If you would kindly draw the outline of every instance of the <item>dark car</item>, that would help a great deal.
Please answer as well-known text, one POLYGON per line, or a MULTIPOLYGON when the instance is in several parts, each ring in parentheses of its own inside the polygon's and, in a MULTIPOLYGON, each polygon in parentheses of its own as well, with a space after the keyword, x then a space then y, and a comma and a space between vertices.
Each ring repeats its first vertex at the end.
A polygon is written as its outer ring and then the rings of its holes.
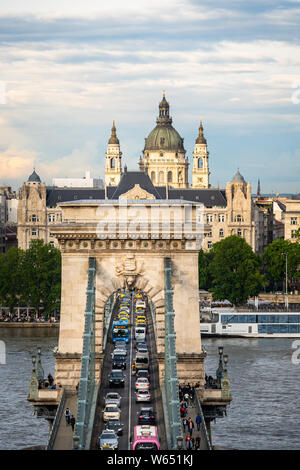
POLYGON ((109 375, 109 387, 118 386, 124 387, 125 383, 125 378, 122 370, 118 369, 113 369, 109 375))
POLYGON ((155 416, 153 409, 154 408, 141 408, 140 412, 138 414, 138 423, 139 425, 146 424, 151 425, 155 425, 156 421, 155 416))
POLYGON ((121 424, 120 420, 116 419, 109 419, 105 427, 106 430, 110 430, 114 431, 118 436, 123 435, 123 424, 121 424))
POLYGON ((113 356, 112 365, 113 369, 126 369, 126 356, 124 355, 118 354, 113 356))

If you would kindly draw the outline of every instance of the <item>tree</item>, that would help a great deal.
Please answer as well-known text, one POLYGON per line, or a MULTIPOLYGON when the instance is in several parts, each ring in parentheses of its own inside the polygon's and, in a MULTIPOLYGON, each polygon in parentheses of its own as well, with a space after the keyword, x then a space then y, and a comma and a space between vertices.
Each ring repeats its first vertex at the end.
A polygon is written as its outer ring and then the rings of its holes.
POLYGON ((297 242, 292 242, 288 240, 278 239, 267 246, 264 251, 263 257, 265 274, 273 290, 278 288, 278 285, 283 286, 285 285, 286 273, 286 257, 283 253, 287 253, 287 266, 288 280, 299 276, 299 271, 298 267, 300 263, 300 244, 297 242))
POLYGON ((235 305, 240 305, 245 303, 250 296, 254 296, 258 294, 264 285, 264 277, 260 271, 261 260, 252 250, 252 249, 242 237, 232 235, 219 242, 213 244, 211 252, 211 261, 209 265, 209 271, 212 278, 212 291, 214 300, 228 300, 235 305))
POLYGON ((61 256, 60 251, 49 244, 44 244, 43 240, 33 240, 30 247, 25 253, 23 266, 24 286, 24 296, 28 304, 39 311, 40 307, 42 306, 46 314, 51 312, 58 307, 60 302, 61 280, 61 256))
POLYGON ((205 252, 201 249, 199 252, 199 256, 198 260, 199 266, 199 289, 204 289, 208 290, 211 286, 211 276, 209 270, 209 265, 212 258, 212 254, 211 251, 207 252, 205 252))
POLYGON ((23 284, 23 277, 22 268, 24 257, 24 251, 16 247, 11 247, 6 253, 0 256, 0 301, 4 306, 8 307, 11 313, 21 300, 24 285, 23 284))

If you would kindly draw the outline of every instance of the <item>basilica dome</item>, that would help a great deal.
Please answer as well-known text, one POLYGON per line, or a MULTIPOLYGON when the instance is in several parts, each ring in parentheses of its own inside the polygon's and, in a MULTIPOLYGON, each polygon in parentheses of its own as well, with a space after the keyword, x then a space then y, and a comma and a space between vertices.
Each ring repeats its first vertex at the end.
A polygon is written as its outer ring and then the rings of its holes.
POLYGON ((156 127, 153 129, 145 140, 145 144, 144 151, 162 150, 163 151, 185 151, 184 149, 183 140, 179 134, 172 125, 172 119, 169 115, 169 105, 167 101, 164 96, 159 105, 159 116, 156 121, 157 123, 156 127))

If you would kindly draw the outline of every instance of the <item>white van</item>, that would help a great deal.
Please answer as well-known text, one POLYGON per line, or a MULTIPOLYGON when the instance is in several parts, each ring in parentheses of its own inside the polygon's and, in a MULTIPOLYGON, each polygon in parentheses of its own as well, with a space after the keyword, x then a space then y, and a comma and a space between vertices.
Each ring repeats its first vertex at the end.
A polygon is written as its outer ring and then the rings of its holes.
POLYGON ((134 335, 136 340, 139 341, 144 341, 146 337, 146 327, 140 326, 136 326, 135 328, 134 335))

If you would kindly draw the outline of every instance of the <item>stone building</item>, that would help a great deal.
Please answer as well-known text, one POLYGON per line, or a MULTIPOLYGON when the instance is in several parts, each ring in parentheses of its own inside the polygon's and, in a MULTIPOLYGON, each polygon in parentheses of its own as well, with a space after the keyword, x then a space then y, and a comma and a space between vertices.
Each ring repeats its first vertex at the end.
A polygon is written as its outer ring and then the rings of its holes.
POLYGON ((235 234, 244 237, 256 253, 262 250, 261 235, 262 227, 260 214, 251 197, 251 186, 238 171, 224 189, 212 188, 209 182, 209 154, 201 120, 193 156, 192 185, 189 187, 188 174, 188 161, 182 138, 172 125, 168 103, 164 95, 159 105, 159 114, 156 127, 152 130, 146 139, 142 157, 139 162, 140 171, 128 171, 126 166, 122 170, 122 155, 114 121, 107 147, 105 170, 105 188, 46 187, 35 171, 34 171, 22 188, 18 213, 18 241, 21 248, 28 249, 32 239, 41 238, 46 242, 58 246, 50 228, 62 221, 61 203, 79 200, 119 200, 126 199, 129 192, 137 199, 150 199, 193 202, 195 204, 202 204, 204 209, 204 222, 208 228, 203 239, 203 249, 209 250, 214 243, 230 235, 235 234))

